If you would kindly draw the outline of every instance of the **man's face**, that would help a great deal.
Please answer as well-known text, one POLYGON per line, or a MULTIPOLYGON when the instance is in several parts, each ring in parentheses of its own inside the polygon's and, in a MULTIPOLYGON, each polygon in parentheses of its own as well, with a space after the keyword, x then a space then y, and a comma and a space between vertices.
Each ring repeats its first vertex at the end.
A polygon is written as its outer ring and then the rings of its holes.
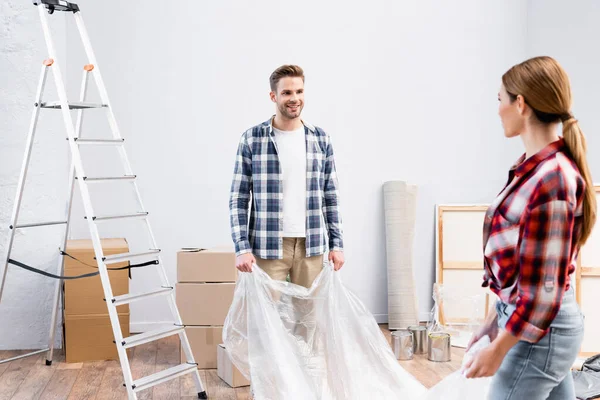
POLYGON ((292 119, 299 118, 304 105, 304 83, 302 77, 284 77, 278 82, 276 92, 271 92, 270 95, 272 101, 276 103, 278 114, 285 119, 292 119))

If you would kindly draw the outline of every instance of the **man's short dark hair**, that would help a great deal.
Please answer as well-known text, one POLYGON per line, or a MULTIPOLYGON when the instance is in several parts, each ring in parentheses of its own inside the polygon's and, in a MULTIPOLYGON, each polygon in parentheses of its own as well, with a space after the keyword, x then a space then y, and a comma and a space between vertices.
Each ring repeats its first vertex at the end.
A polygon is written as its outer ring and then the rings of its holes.
POLYGON ((283 65, 275 70, 270 77, 270 86, 272 91, 275 92, 277 88, 277 85, 280 80, 285 77, 301 77, 304 82, 304 72, 302 68, 296 65, 283 65))

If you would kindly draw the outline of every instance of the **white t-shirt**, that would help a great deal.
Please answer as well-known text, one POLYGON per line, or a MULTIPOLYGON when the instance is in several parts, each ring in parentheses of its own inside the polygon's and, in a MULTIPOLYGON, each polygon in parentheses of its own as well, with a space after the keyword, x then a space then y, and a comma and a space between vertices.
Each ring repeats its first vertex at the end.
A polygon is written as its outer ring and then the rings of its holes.
POLYGON ((277 146, 280 164, 282 170, 283 190, 283 237, 306 237, 306 231, 305 225, 306 217, 306 153, 305 130, 303 125, 299 129, 292 131, 282 131, 273 127, 274 136, 277 146))

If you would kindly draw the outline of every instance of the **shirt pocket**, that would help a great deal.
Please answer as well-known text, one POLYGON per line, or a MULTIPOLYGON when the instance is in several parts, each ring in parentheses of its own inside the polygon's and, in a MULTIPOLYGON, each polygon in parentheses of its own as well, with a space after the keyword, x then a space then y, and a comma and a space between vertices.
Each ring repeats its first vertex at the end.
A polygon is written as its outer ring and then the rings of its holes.
POLYGON ((317 172, 324 173, 325 169, 325 154, 320 151, 320 150, 316 149, 312 154, 312 159, 313 171, 317 172))
POLYGON ((484 250, 484 255, 496 261, 496 263, 501 264, 503 260, 498 260, 498 258, 513 258, 519 238, 520 226, 520 221, 514 222, 505 217, 500 210, 497 210, 492 218, 489 237, 484 250))

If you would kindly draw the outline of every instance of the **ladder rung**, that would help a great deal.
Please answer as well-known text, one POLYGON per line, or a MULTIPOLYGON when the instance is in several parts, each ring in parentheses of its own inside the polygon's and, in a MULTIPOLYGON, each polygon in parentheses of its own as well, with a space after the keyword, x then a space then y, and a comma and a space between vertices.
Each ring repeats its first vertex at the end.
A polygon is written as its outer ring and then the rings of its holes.
POLYGON ((136 392, 142 391, 156 385, 197 370, 197 365, 188 363, 178 365, 148 376, 139 379, 133 382, 133 390, 136 392))
POLYGON ((112 301, 115 306, 119 306, 125 304, 129 304, 136 301, 146 298, 153 297, 161 295, 169 294, 173 291, 173 287, 166 287, 150 292, 135 294, 128 294, 119 296, 115 296, 112 301))
POLYGON ((10 229, 16 228, 14 229, 17 229, 33 227, 50 226, 55 225, 65 224, 68 222, 66 221, 50 221, 48 222, 33 223, 25 224, 17 224, 14 228, 11 224, 10 229))
POLYGON ((118 145, 123 144, 125 139, 124 138, 118 139, 89 139, 75 138, 75 143, 81 145, 118 145))
POLYGON ((124 180, 134 180, 136 179, 136 175, 123 175, 125 176, 107 177, 83 177, 84 182, 103 182, 107 181, 124 180))
POLYGON ((134 258, 144 256, 158 254, 160 251, 160 249, 154 249, 149 251, 137 253, 126 253, 111 255, 104 257, 103 260, 105 264, 110 264, 122 262, 129 261, 134 258))
POLYGON ((154 341, 170 336, 177 334, 181 332, 185 329, 183 326, 177 326, 173 325, 166 328, 158 329, 146 332, 128 337, 124 338, 121 343, 126 349, 143 344, 154 341))
MULTIPOLYGON (((68 102, 69 109, 78 109, 101 108, 106 106, 106 105, 99 103, 75 102, 68 102)), ((50 102, 46 102, 40 103, 40 107, 42 108, 57 109, 61 109, 61 105, 60 101, 52 101, 50 102)))
MULTIPOLYGON (((137 212, 139 213, 131 214, 116 215, 106 216, 96 216, 92 218, 95 221, 116 220, 120 219, 137 218, 142 218, 148 216, 148 212, 137 212)), ((84 217, 85 220, 88 217, 84 217)))

